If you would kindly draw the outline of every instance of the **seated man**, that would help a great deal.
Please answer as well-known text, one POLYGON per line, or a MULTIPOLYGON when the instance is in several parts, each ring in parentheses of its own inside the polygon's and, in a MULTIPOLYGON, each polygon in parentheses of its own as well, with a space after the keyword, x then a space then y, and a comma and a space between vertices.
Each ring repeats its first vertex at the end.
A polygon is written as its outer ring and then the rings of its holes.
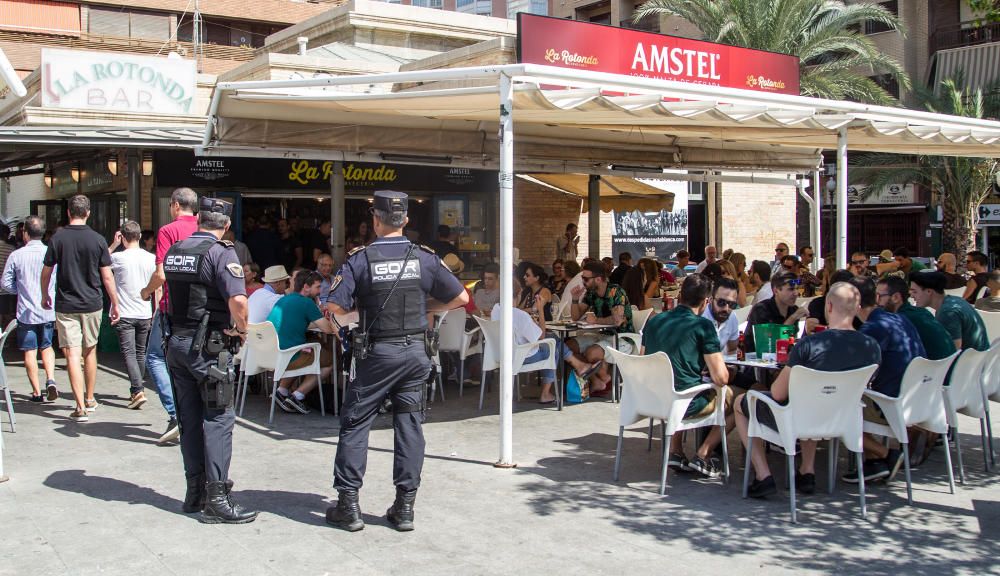
MULTIPOLYGON (((863 322, 860 332, 874 339, 879 345, 882 362, 871 384, 872 390, 893 397, 898 397, 903 376, 911 361, 917 357, 927 357, 917 329, 904 317, 877 306, 888 299, 888 291, 876 291, 876 284, 869 278, 853 278, 850 283, 859 290, 860 306, 858 316, 863 322)), ((898 450, 889 450, 872 436, 864 435, 864 450, 866 457, 864 468, 866 480, 892 479, 902 463, 902 453, 898 450)), ((878 424, 889 425, 879 407, 865 398, 864 419, 878 424)), ((857 475, 852 473, 842 476, 845 482, 857 482, 857 475)), ((891 277, 900 282, 901 278, 891 277)))
MULTIPOLYGON (((624 290, 620 286, 608 283, 605 267, 601 262, 592 262, 585 265, 581 273, 583 286, 576 286, 571 289, 572 300, 571 315, 574 320, 582 320, 587 323, 605 325, 614 332, 633 332, 631 307, 624 290)), ((604 350, 599 343, 613 344, 613 337, 590 334, 583 334, 577 338, 577 342, 587 362, 592 364, 604 360, 604 350)), ((606 396, 610 391, 610 377, 604 362, 591 376, 591 396, 606 396)), ((620 346, 624 348, 628 347, 628 343, 621 341, 620 346)), ((630 348, 624 351, 631 352, 630 348)))
MULTIPOLYGON (((278 337, 280 348, 286 349, 306 343, 306 332, 310 327, 328 334, 334 334, 333 325, 324 316, 317 304, 317 298, 320 294, 322 278, 319 273, 302 271, 295 276, 294 291, 282 297, 276 302, 267 318, 275 327, 278 337)), ((314 374, 303 377, 297 389, 290 395, 288 389, 295 378, 285 378, 280 381, 275 401, 284 411, 306 414, 310 411, 304 404, 305 395, 315 388, 319 382, 314 374)), ((297 353, 288 364, 288 371, 305 367, 314 362, 311 351, 304 350, 297 353)), ((321 349, 320 357, 321 379, 329 379, 333 363, 332 351, 328 349, 321 349)))
POLYGON ((989 292, 989 296, 985 296, 975 301, 975 310, 990 312, 1000 312, 1000 269, 996 269, 988 273, 987 280, 987 284, 989 292))
POLYGON ((772 297, 773 293, 771 287, 770 281, 772 274, 770 265, 764 261, 756 260, 752 262, 748 272, 750 284, 754 291, 752 305, 772 297))
POLYGON ((942 324, 927 309, 916 307, 909 303, 909 290, 905 280, 899 277, 892 276, 877 281, 877 299, 878 305, 887 311, 895 313, 905 318, 915 327, 925 351, 925 357, 931 360, 938 360, 948 357, 956 351, 954 343, 942 324))
POLYGON ((807 308, 798 308, 795 304, 798 297, 797 288, 801 281, 796 275, 790 272, 781 272, 771 277, 770 283, 773 294, 771 298, 755 303, 748 317, 744 340, 744 345, 747 352, 755 352, 755 347, 753 327, 759 324, 784 324, 793 326, 797 325, 798 321, 808 316, 807 308))
POLYGON ((266 286, 255 291, 248 299, 248 323, 253 324, 261 323, 266 321, 275 303, 284 295, 289 284, 289 276, 284 267, 280 265, 266 268, 262 281, 266 286))
MULTIPOLYGON (((712 382, 717 388, 700 393, 692 399, 685 414, 685 418, 702 418, 714 411, 719 400, 719 388, 725 386, 729 378, 719 343, 719 339, 712 321, 702 316, 712 288, 711 283, 703 275, 696 273, 686 277, 681 286, 678 304, 673 310, 653 316, 648 320, 643 332, 643 355, 664 351, 670 359, 674 376, 674 386, 677 391, 682 391, 702 383, 702 374, 707 370, 712 382)), ((688 461, 683 452, 680 433, 672 437, 668 465, 674 469, 696 471, 710 478, 718 478, 722 473, 722 468, 717 459, 709 457, 721 440, 721 433, 718 427, 713 427, 698 449, 693 459, 688 461)), ((722 400, 729 405, 732 399, 730 393, 722 400)))
MULTIPOLYGON (((825 295, 812 299, 808 305, 808 316, 806 322, 806 334, 812 334, 818 326, 825 326, 827 321, 825 314, 825 306, 826 300, 825 295)), ((840 282, 847 282, 856 276, 851 271, 841 269, 834 272, 831 276, 831 285, 840 282)), ((861 327, 861 321, 856 318, 854 324, 855 330, 861 327)))
POLYGON ((924 308, 929 307, 936 310, 935 318, 943 325, 953 341, 956 348, 963 350, 971 348, 981 351, 987 350, 990 344, 982 318, 969 303, 959 297, 944 294, 945 278, 940 272, 933 271, 910 275, 910 294, 918 307, 924 308))
POLYGON ((945 289, 948 290, 960 288, 965 288, 967 284, 966 278, 962 275, 956 272, 957 260, 954 254, 946 252, 939 255, 936 264, 936 269, 946 277, 946 284, 945 289))
POLYGON ((738 285, 735 280, 728 278, 721 278, 715 283, 712 296, 704 310, 702 316, 710 320, 718 336, 721 351, 725 354, 735 354, 738 346, 739 338, 739 323, 732 313, 737 306, 738 285))
POLYGON ((499 303, 500 299, 499 278, 500 266, 492 262, 485 265, 482 274, 482 280, 478 288, 473 295, 473 301, 478 312, 482 314, 489 314, 495 304, 499 303))
MULTIPOLYGON (((828 330, 805 337, 792 348, 786 366, 782 369, 768 394, 779 403, 784 404, 788 402, 788 390, 791 368, 800 365, 817 370, 837 372, 857 369, 881 362, 881 354, 877 341, 853 329, 853 321, 859 310, 860 295, 856 287, 842 281, 833 285, 827 292, 825 313, 828 321, 828 330)), ((752 458, 755 478, 749 489, 749 495, 757 499, 776 493, 776 487, 765 455, 763 442, 755 437, 752 458)), ((796 475, 796 487, 800 492, 808 494, 815 491, 815 463, 816 441, 801 441, 801 463, 796 475)), ((735 399, 736 423, 744 448, 748 446, 748 402, 745 394, 735 399)), ((765 404, 757 403, 757 420, 764 425, 776 430, 773 413, 765 404)))

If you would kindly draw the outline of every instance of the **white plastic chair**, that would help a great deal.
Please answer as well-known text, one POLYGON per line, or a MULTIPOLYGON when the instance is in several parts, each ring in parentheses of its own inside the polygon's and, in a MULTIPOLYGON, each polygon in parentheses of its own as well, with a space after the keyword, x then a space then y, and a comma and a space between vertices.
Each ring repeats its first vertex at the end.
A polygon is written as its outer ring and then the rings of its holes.
POLYGON ((723 465, 725 478, 729 479, 728 451, 725 432, 725 396, 728 387, 717 388, 716 411, 701 418, 683 419, 684 415, 692 399, 700 393, 715 388, 713 384, 701 384, 679 392, 674 389, 673 371, 669 357, 663 351, 643 356, 625 354, 605 345, 606 354, 612 358, 621 371, 623 384, 619 415, 619 428, 613 479, 618 482, 620 473, 624 428, 646 418, 661 420, 662 429, 662 459, 659 495, 665 495, 667 482, 669 445, 673 434, 686 430, 714 426, 722 426, 723 465))
POLYGON ((965 291, 966 287, 963 287, 956 288, 943 290, 946 296, 950 295, 951 296, 962 297, 965 291))
MULTIPOLYGON (((556 342, 554 338, 544 338, 535 342, 524 344, 515 344, 513 351, 513 375, 547 369, 556 370, 558 361, 563 359, 556 357, 556 342), (531 355, 536 347, 540 348, 545 347, 549 349, 549 353, 546 359, 525 365, 525 359, 531 355)), ((484 403, 486 372, 500 369, 500 326, 498 321, 489 320, 474 316, 479 325, 484 339, 479 410, 482 410, 484 403)), ((557 404, 561 406, 561 383, 555 381, 554 385, 557 404)))
POLYGON ((440 369, 441 365, 440 352, 452 352, 457 353, 459 362, 459 395, 463 397, 465 360, 471 356, 482 353, 482 346, 479 327, 469 331, 465 330, 467 315, 465 308, 457 308, 448 311, 442 315, 439 324, 439 352, 432 361, 439 367, 438 379, 441 384, 441 399, 444 400, 443 379, 440 369))
POLYGON ((867 518, 863 464, 862 421, 862 395, 878 366, 873 365, 851 371, 825 372, 798 366, 792 367, 788 386, 789 396, 787 405, 782 405, 763 393, 752 390, 747 393, 750 443, 747 450, 742 497, 747 498, 753 445, 752 438, 758 438, 781 447, 787 456, 791 518, 792 523, 796 523, 795 492, 795 457, 797 440, 830 440, 829 459, 829 489, 831 493, 835 482, 838 439, 844 443, 850 451, 856 453, 860 493, 861 515, 867 518), (773 413, 777 431, 760 423, 756 415, 758 401, 767 404, 773 413))
POLYGON ((983 381, 984 375, 988 373, 988 361, 991 356, 991 351, 996 349, 992 347, 986 351, 967 349, 963 351, 955 363, 949 378, 949 383, 944 389, 944 397, 948 426, 954 430, 954 442, 959 470, 959 482, 965 484, 964 469, 958 427, 958 413, 979 419, 985 467, 989 470, 988 445, 986 423, 987 414, 983 391, 984 387, 983 381))
MULTIPOLYGON (((638 352, 641 348, 643 328, 654 311, 653 309, 637 310, 633 305, 632 318, 632 322, 635 332, 623 332, 618 334, 619 341, 623 340, 629 342, 632 346, 634 352, 638 352)), ((615 363, 611 359, 609 363, 615 363)))
MULTIPOLYGON (((5 402, 11 428, 11 432, 16 432, 16 418, 13 404, 10 392, 5 363, 2 358, 2 351, 8 337, 16 328, 17 324, 17 320, 11 320, 0 335, 0 386, 3 390, 5 402)), ((3 471, 0 471, 1 476, 3 471)))
POLYGON ((992 339, 990 357, 985 361, 984 374, 982 380, 983 397, 987 435, 990 452, 990 466, 995 466, 992 425, 990 414, 990 402, 1000 402, 1000 338, 992 339))
MULTIPOLYGON (((912 490, 907 427, 912 426, 938 434, 947 435, 948 427, 943 398, 943 385, 949 369, 959 355, 957 351, 953 354, 937 361, 919 357, 912 360, 903 375, 898 397, 891 397, 873 390, 865 390, 863 395, 873 401, 882 411, 888 425, 866 421, 862 422, 864 432, 886 437, 893 437, 900 443, 904 461, 908 503, 912 505, 912 490)), ((954 494, 954 478, 949 448, 946 452, 950 493, 954 494)))
POLYGON ((736 316, 737 322, 740 326, 740 330, 741 332, 745 329, 745 325, 748 319, 750 313, 752 309, 752 306, 749 305, 738 308, 731 313, 736 316))
POLYGON ((991 342, 1000 337, 1000 312, 993 312, 978 310, 977 311, 985 324, 988 336, 991 342))
MULTIPOLYGON (((246 374, 252 374, 267 371, 273 372, 273 381, 268 424, 272 426, 275 408, 275 397, 280 379, 309 375, 321 376, 320 358, 321 348, 320 343, 308 343, 285 349, 280 348, 276 331, 271 321, 248 326, 247 345, 250 349, 246 358, 246 374), (312 351, 312 363, 300 369, 288 370, 287 366, 297 352, 308 349, 312 351)), ((321 382, 318 388, 321 407, 321 414, 325 417, 325 404, 321 382)), ((245 398, 245 386, 243 392, 245 398)))

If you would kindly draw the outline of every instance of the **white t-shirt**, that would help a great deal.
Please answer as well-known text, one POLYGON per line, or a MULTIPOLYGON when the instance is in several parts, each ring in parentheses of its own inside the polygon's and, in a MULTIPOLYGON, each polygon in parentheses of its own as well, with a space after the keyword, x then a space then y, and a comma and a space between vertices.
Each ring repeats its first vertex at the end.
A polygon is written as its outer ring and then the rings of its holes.
POLYGON ((711 310, 711 305, 707 305, 702 316, 712 321, 713 325, 716 329, 719 338, 721 349, 725 355, 728 350, 728 343, 732 341, 738 341, 739 337, 739 323, 735 314, 731 313, 725 322, 720 325, 716 322, 711 310))
POLYGON ((119 311, 120 317, 131 319, 150 319, 152 315, 152 308, 150 302, 141 299, 140 291, 146 287, 156 270, 155 255, 140 248, 135 247, 111 254, 112 270, 115 280, 119 311))
POLYGON ((248 298, 248 323, 253 324, 262 323, 266 321, 275 304, 284 294, 278 294, 273 291, 270 286, 265 285, 264 287, 257 290, 248 298))
MULTIPOLYGON (((519 345, 535 342, 539 340, 543 334, 541 329, 528 313, 518 308, 512 308, 513 316, 513 333, 515 338, 515 342, 519 345)), ((490 318, 495 321, 499 321, 501 313, 500 304, 495 304, 491 312, 490 318)), ((534 353, 536 349, 532 349, 529 355, 534 353)))
POLYGON ((773 291, 769 281, 764 283, 762 287, 758 291, 755 296, 751 305, 773 297, 773 291))

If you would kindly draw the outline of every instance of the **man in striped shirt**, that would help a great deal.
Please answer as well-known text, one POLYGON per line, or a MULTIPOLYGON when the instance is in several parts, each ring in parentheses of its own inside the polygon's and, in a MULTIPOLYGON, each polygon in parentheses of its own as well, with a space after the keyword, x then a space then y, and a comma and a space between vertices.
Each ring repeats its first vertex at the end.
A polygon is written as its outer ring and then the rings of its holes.
MULTIPOLYGON (((30 216, 25 220, 22 234, 25 246, 11 253, 4 264, 0 286, 4 291, 17 295, 17 345, 24 354, 26 372, 32 389, 31 402, 42 402, 43 398, 39 384, 37 358, 40 350, 46 378, 47 399, 51 402, 57 400, 59 396, 54 377, 55 357, 52 340, 55 317, 55 310, 43 308, 40 279, 43 266, 43 261, 47 248, 41 241, 45 228, 43 221, 37 216, 30 216)), ((49 285, 50 299, 55 299, 55 282, 49 285)))

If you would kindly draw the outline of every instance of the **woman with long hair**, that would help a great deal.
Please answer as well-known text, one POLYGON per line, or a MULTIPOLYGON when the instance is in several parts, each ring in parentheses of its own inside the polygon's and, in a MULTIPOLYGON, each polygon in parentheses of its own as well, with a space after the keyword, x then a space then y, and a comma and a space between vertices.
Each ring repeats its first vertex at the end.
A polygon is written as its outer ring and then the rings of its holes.
POLYGON ((548 287, 553 294, 557 295, 561 298, 566 285, 571 277, 566 277, 564 261, 561 259, 556 259, 552 265, 552 275, 549 279, 548 283, 548 287))
POLYGON ((625 274, 622 280, 621 287, 625 292, 627 298, 630 305, 635 305, 640 311, 648 308, 647 300, 643 289, 644 285, 645 275, 642 269, 637 265, 629 269, 625 274))
POLYGON ((824 258, 823 263, 823 267, 818 274, 818 278, 823 294, 825 294, 829 287, 832 276, 837 269, 835 255, 831 254, 827 254, 824 258))
POLYGON ((652 299, 657 298, 661 296, 661 284, 660 267, 657 262, 649 258, 641 258, 636 265, 643 271, 643 292, 645 299, 645 306, 639 309, 644 309, 652 307, 652 299))
POLYGON ((743 286, 745 291, 750 292, 750 281, 749 276, 746 271, 747 263, 745 254, 737 252, 735 252, 730 260, 735 268, 737 276, 736 280, 743 286))
POLYGON ((350 250, 359 246, 366 246, 374 240, 374 234, 368 221, 363 219, 358 225, 357 232, 354 236, 348 239, 347 244, 347 249, 350 250))
POLYGON ((721 266, 723 278, 724 277, 731 279, 737 282, 738 286, 738 295, 737 299, 739 307, 743 307, 747 305, 746 291, 741 282, 739 281, 736 269, 732 262, 728 260, 722 260, 717 262, 721 266))
POLYGON ((529 313, 535 320, 544 333, 546 329, 545 321, 552 321, 551 303, 552 299, 552 293, 545 285, 547 278, 543 268, 535 263, 523 263, 523 274, 521 278, 522 289, 518 299, 517 307, 529 313))

